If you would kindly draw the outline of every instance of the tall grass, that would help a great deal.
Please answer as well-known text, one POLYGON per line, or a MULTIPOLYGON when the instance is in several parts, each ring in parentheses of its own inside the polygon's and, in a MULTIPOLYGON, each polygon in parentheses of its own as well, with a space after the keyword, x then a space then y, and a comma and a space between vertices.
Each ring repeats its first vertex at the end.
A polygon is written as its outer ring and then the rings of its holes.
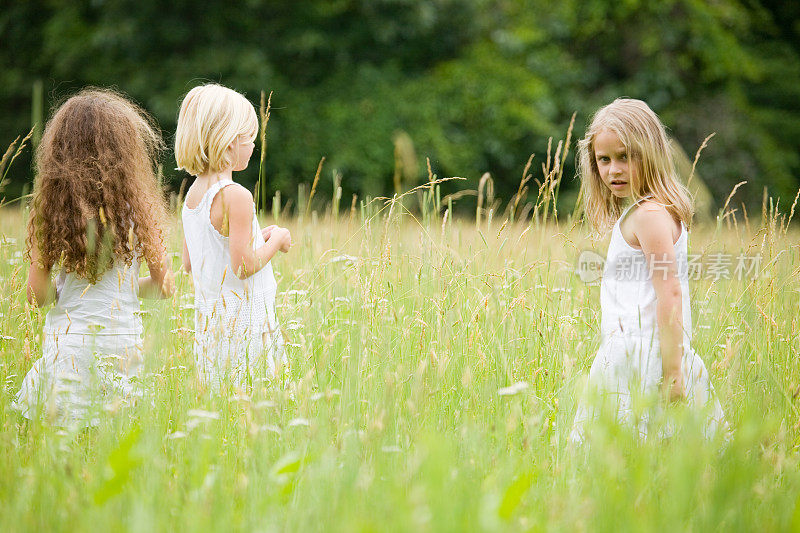
MULTIPOLYGON (((141 381, 146 396, 132 408, 104 404, 101 425, 92 429, 62 429, 37 421, 25 422, 9 407, 23 377, 40 353, 43 312, 25 302, 24 209, 6 208, 0 214, 0 438, 0 530, 414 530, 784 530, 800 528, 798 452, 800 377, 800 329, 797 230, 789 225, 797 201, 783 212, 771 201, 760 220, 745 217, 728 201, 714 223, 693 228, 691 251, 709 259, 719 252, 761 256, 753 279, 702 279, 692 283, 694 347, 704 360, 733 431, 729 441, 701 437, 701 420, 677 408, 672 415, 679 429, 670 439, 639 440, 629 428, 602 419, 591 430, 591 446, 575 450, 567 441, 574 410, 599 340, 599 288, 582 283, 573 270, 581 250, 606 248, 570 217, 554 218, 567 141, 546 156, 536 199, 525 203, 532 165, 526 167, 517 195, 503 206, 487 174, 473 185, 478 201, 476 221, 452 218, 453 205, 461 196, 440 197, 440 179, 430 169, 427 183, 391 198, 352 200, 349 216, 340 216, 336 191, 330 208, 309 212, 316 187, 304 188, 294 212, 273 199, 273 216, 290 227, 296 247, 273 261, 279 286, 278 311, 286 339, 290 369, 287 383, 256 382, 251 388, 224 384, 220 392, 208 391, 195 374, 191 343, 193 320, 191 279, 179 272, 175 298, 144 304, 146 370, 141 381), (403 196, 419 198, 419 209, 411 209, 403 196)), ((177 216, 169 245, 177 270, 181 240, 177 216)))
MULTIPOLYGON (((0 309, 0 384, 0 527, 4 529, 107 529, 452 530, 576 529, 581 530, 741 529, 783 530, 798 526, 798 465, 798 255, 796 230, 785 228, 786 216, 774 211, 748 231, 739 219, 737 231, 716 225, 694 229, 692 251, 763 253, 760 275, 752 280, 702 280, 693 284, 694 346, 704 359, 734 432, 730 443, 702 439, 697 421, 687 415, 682 431, 667 441, 639 441, 624 427, 601 423, 593 431, 591 448, 576 451, 565 443, 577 397, 598 343, 598 288, 582 284, 571 270, 579 251, 592 245, 581 227, 548 226, 529 232, 527 223, 488 224, 415 217, 391 201, 364 206, 365 217, 287 220, 298 246, 274 261, 279 283, 278 311, 288 340, 291 380, 286 388, 257 383, 252 389, 225 388, 217 395, 202 387, 194 372, 191 348, 191 282, 181 274, 176 298, 145 305, 146 398, 130 411, 107 405, 101 426, 91 430, 63 430, 37 422, 22 424, 9 402, 39 352, 43 312, 24 303, 22 212, 8 209, 0 213, 0 276, 5 290, 0 309), (527 384, 504 396, 497 392, 519 381, 527 384)), ((171 243, 176 262, 180 243, 177 225, 171 243)))

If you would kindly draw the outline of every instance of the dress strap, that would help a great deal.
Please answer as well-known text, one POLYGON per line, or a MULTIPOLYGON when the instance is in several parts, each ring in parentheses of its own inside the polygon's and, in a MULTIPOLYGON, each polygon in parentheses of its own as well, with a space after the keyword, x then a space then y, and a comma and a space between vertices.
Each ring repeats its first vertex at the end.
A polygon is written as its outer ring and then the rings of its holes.
POLYGON ((230 185, 234 183, 232 180, 227 179, 223 179, 218 181, 210 186, 204 194, 198 207, 202 204, 204 211, 210 211, 211 205, 214 198, 220 190, 226 186, 230 185))
POLYGON ((649 199, 653 197, 652 195, 646 195, 633 203, 624 210, 620 216, 618 220, 618 223, 622 221, 633 207, 637 206, 639 203, 645 200, 649 199))

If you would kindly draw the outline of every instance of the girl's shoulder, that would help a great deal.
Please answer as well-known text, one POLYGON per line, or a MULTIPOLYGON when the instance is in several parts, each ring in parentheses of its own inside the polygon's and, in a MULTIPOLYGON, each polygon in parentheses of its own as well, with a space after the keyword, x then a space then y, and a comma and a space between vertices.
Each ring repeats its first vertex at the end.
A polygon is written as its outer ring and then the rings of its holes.
POLYGON ((628 218, 627 226, 640 247, 642 241, 649 241, 655 238, 676 242, 682 231, 682 225, 680 220, 674 216, 664 204, 652 199, 645 199, 633 208, 628 218))
POLYGON ((227 235, 228 231, 227 224, 234 220, 242 221, 246 219, 249 220, 254 216, 255 210, 255 206, 252 193, 247 189, 241 185, 234 182, 226 182, 221 187, 219 193, 215 195, 211 202, 210 213, 210 219, 215 228, 223 235, 227 235))
POLYGON ((652 198, 642 200, 632 207, 628 217, 633 221, 638 223, 657 222, 663 222, 669 220, 679 222, 667 208, 664 204, 652 198))
POLYGON ((231 181, 225 181, 206 188, 197 187, 193 184, 187 192, 184 203, 184 206, 191 210, 197 208, 212 188, 216 189, 213 193, 212 205, 216 206, 217 204, 222 203, 227 207, 244 207, 253 202, 253 196, 250 191, 238 183, 231 181))
POLYGON ((191 209, 196 209, 199 205, 205 195, 206 190, 205 190, 195 182, 189 188, 186 192, 184 199, 184 207, 191 209))
POLYGON ((243 208, 248 207, 254 204, 253 193, 239 183, 231 182, 223 185, 215 198, 215 202, 220 196, 227 208, 243 208))

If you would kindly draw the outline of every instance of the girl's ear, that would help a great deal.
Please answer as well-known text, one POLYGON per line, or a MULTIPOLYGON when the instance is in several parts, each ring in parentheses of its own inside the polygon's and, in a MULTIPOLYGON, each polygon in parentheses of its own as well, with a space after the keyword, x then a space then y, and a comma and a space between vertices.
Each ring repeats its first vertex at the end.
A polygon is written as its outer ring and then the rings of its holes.
POLYGON ((225 156, 228 161, 228 166, 234 167, 239 163, 236 160, 237 151, 236 149, 236 145, 238 141, 238 136, 228 145, 225 152, 225 156))

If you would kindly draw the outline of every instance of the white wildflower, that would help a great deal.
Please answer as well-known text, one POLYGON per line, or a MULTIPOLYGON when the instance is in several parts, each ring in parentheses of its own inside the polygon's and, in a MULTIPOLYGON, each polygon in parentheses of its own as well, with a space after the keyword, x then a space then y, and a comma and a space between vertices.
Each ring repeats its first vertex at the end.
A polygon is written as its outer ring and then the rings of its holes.
POLYGON ((292 289, 294 290, 290 290, 283 293, 286 296, 304 296, 308 294, 308 290, 292 289))
POLYGON ((296 320, 291 320, 284 328, 289 331, 293 331, 298 330, 303 328, 302 324, 298 321, 296 320))
POLYGON ((521 381, 514 384, 504 388, 498 389, 498 396, 512 396, 517 394, 529 388, 528 382, 521 381))
POLYGON ((214 419, 219 419, 220 417, 219 413, 216 412, 197 409, 192 409, 186 412, 189 417, 200 419, 205 419, 209 420, 214 419))
POLYGON ((245 403, 250 403, 251 400, 249 396, 245 394, 236 394, 229 397, 229 401, 233 401, 245 403))
POLYGON ((335 263, 344 263, 348 266, 356 262, 358 258, 351 255, 344 254, 334 257, 328 262, 332 264, 335 263))
POLYGON ((381 451, 385 453, 400 453, 402 450, 397 446, 392 445, 394 446, 382 446, 381 451))

